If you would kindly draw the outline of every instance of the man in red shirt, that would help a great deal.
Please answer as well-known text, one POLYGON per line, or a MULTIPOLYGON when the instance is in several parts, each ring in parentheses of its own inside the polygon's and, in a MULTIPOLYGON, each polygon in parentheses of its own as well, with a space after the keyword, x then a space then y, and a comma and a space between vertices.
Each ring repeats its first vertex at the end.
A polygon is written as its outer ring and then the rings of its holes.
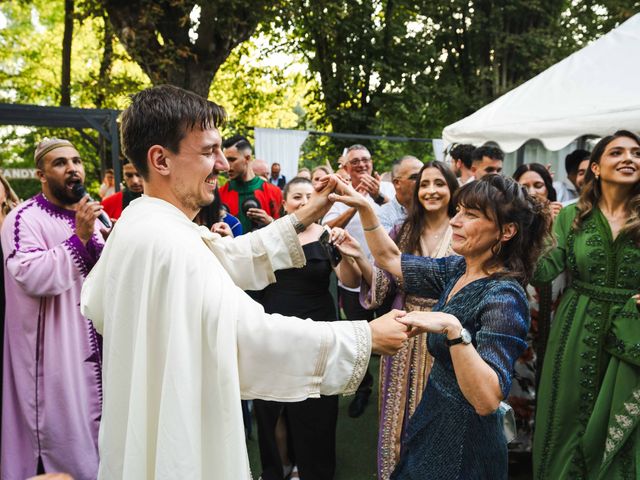
POLYGON ((279 218, 282 201, 282 194, 279 188, 255 175, 252 166, 252 147, 246 138, 238 134, 222 142, 224 154, 229 164, 229 182, 220 188, 219 192, 222 203, 229 211, 241 221, 244 232, 249 232, 270 223, 275 219, 279 218))
POLYGON ((142 178, 133 164, 127 161, 123 166, 123 176, 125 184, 124 189, 106 198, 101 202, 106 213, 112 221, 116 220, 122 215, 122 210, 128 206, 131 201, 141 196, 143 192, 144 183, 142 178))

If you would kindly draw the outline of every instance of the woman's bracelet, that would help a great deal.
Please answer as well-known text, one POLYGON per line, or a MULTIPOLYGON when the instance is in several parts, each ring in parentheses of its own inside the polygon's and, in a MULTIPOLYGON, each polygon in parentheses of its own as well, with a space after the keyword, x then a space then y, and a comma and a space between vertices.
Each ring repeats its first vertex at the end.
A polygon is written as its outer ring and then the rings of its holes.
POLYGON ((364 227, 363 225, 363 230, 367 232, 373 231, 380 227, 382 225, 379 223, 372 227, 364 227))

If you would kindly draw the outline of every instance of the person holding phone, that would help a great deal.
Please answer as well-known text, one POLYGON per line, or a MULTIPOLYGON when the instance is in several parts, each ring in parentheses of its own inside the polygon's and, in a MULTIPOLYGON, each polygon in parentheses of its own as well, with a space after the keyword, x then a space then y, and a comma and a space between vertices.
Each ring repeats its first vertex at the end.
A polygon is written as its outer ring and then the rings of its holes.
MULTIPOLYGON (((338 396, 323 396, 298 402, 287 403, 259 400, 253 400, 256 415, 263 480, 290 478, 302 478, 306 480, 334 478, 336 460, 335 441, 338 406, 338 396)), ((292 268, 275 272, 277 282, 264 289, 263 305, 267 313, 278 313, 319 321, 338 320, 335 304, 329 290, 330 277, 333 270, 332 263, 338 262, 334 269, 340 279, 340 258, 336 248, 332 245, 324 227, 314 222, 298 235, 306 258, 306 265, 302 268, 292 268)), ((294 213, 308 202, 313 192, 312 182, 305 178, 295 177, 285 187, 283 193, 283 209, 288 214, 294 213)))

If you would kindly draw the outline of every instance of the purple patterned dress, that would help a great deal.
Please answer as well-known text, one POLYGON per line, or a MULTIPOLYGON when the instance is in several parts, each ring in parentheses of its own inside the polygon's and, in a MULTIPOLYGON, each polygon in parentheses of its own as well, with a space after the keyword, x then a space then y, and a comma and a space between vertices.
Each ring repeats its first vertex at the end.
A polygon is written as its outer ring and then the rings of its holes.
POLYGON ((82 316, 79 309, 81 287, 84 279, 99 257, 103 244, 97 223, 93 237, 85 246, 75 234, 75 212, 57 207, 40 194, 20 205, 7 216, 2 229, 2 245, 5 256, 6 313, 5 318, 1 477, 5 480, 22 480, 36 474, 39 458, 46 472, 66 471, 76 480, 91 480, 97 477, 98 457, 97 439, 101 410, 101 363, 100 340, 90 321, 82 316))

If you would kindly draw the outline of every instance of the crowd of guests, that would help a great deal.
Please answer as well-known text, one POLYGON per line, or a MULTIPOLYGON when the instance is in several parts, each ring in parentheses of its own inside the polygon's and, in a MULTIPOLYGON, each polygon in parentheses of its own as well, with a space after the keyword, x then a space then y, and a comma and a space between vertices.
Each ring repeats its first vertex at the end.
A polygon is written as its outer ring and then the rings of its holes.
MULTIPOLYGON (((511 471, 532 471, 535 479, 638 479, 640 463, 640 296, 640 139, 633 132, 621 131, 600 140, 592 151, 576 150, 565 158, 566 180, 554 182, 549 167, 535 163, 521 164, 510 178, 503 173, 504 153, 495 146, 455 145, 449 152, 450 162, 422 161, 408 154, 393 163, 386 182, 375 172, 371 151, 359 143, 347 148, 336 169, 343 186, 332 195, 333 205, 326 215, 297 235, 307 261, 303 268, 276 271, 276 282, 261 291, 248 292, 268 312, 318 320, 371 320, 395 308, 409 313, 401 319, 411 336, 397 354, 381 357, 379 373, 367 370, 347 411, 350 417, 359 417, 369 405, 374 375, 379 375, 378 479, 503 479, 511 471), (508 418, 515 413, 515 437, 507 439, 508 418), (331 289, 331 276, 337 275, 337 309, 331 289)), ((115 193, 112 170, 106 172, 100 192, 101 204, 77 197, 73 186, 86 180, 78 150, 67 140, 46 139, 36 147, 35 162, 43 192, 21 204, 4 178, 0 177, 4 312, 1 479, 22 479, 38 473, 66 471, 78 479, 96 479, 102 398, 101 341, 91 322, 81 315, 78 302, 83 280, 98 259, 109 233, 94 218, 103 209, 114 223, 144 191, 143 175, 129 162, 123 163, 123 188, 115 193)), ((218 187, 218 170, 211 175, 215 202, 203 208, 193 221, 222 236, 236 237, 259 229, 303 207, 333 170, 328 164, 301 170, 288 182, 278 165, 254 159, 249 139, 237 134, 221 142, 229 167, 227 182, 218 187)), ((246 433, 251 435, 251 416, 255 414, 263 480, 335 478, 338 397, 323 396, 290 403, 260 400, 243 403, 246 433)))

